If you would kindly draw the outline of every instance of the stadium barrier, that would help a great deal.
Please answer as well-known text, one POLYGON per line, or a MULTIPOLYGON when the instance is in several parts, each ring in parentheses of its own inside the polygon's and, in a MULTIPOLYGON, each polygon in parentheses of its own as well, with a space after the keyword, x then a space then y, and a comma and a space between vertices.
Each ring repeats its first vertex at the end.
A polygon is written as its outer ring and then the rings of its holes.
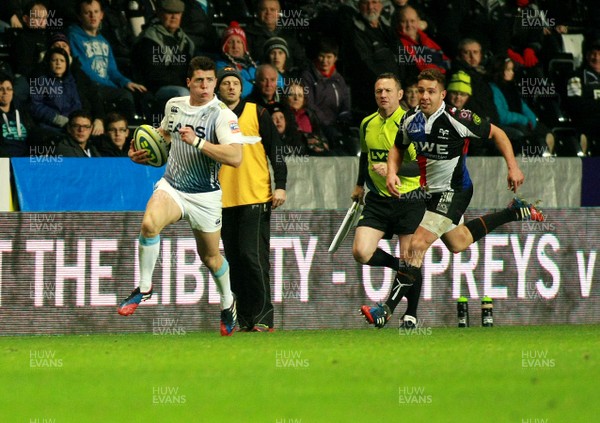
MULTIPOLYGON (((179 222, 162 232, 161 252, 154 275, 154 296, 129 318, 116 314, 117 303, 131 292, 138 280, 137 237, 142 214, 138 212, 101 213, 0 213, 2 228, 0 236, 0 335, 146 332, 161 335, 179 335, 198 330, 217 330, 219 315, 218 296, 213 279, 199 261, 190 229, 185 222, 179 222)), ((503 226, 463 253, 451 254, 438 240, 425 256, 422 294, 418 317, 421 329, 413 334, 428 334, 433 327, 457 325, 456 300, 461 294, 469 299, 471 326, 480 326, 480 300, 485 295, 494 298, 494 326, 576 323, 600 323, 600 266, 596 266, 600 240, 600 209, 560 210, 548 210, 548 222, 518 222, 503 226)), ((345 211, 294 211, 276 210, 271 221, 272 294, 275 308, 275 325, 280 329, 367 328, 366 322, 358 315, 359 306, 380 301, 387 296, 393 277, 391 270, 358 265, 351 256, 351 235, 334 255, 326 251, 345 211)), ((379 246, 387 251, 398 253, 397 241, 382 241, 379 246)), ((395 329, 406 305, 403 301, 389 326, 395 329)), ((484 210, 469 210, 467 220, 481 214, 484 210)))
MULTIPOLYGON (((11 159, 21 211, 143 211, 152 191, 153 184, 163 175, 165 169, 137 165, 125 158, 104 158, 88 159, 53 157, 32 157, 11 159)), ((350 195, 355 185, 358 166, 358 157, 294 157, 288 163, 288 177, 287 200, 283 210, 347 209, 351 203, 350 195)), ((519 191, 519 195, 533 199, 543 199, 543 207, 579 207, 581 203, 582 177, 582 160, 578 158, 532 157, 518 157, 519 163, 526 177, 526 183, 519 191)), ((512 193, 506 189, 506 165, 501 157, 474 157, 467 160, 469 170, 475 186, 474 196, 471 203, 471 208, 503 208, 512 199, 512 193)))

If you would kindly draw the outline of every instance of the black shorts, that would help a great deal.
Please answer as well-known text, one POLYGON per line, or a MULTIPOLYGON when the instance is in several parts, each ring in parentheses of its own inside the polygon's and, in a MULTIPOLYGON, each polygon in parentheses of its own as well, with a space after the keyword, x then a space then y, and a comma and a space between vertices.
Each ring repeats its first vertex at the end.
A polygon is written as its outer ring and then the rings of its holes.
POLYGON ((392 197, 382 197, 370 191, 366 196, 365 205, 357 226, 364 226, 379 230, 385 233, 383 239, 391 239, 394 234, 399 235, 413 234, 419 225, 423 217, 425 210, 425 199, 420 188, 417 190, 412 191, 413 195, 407 195, 408 198, 399 199, 392 197))
POLYGON ((448 191, 429 194, 426 203, 427 210, 431 212, 445 216, 452 220, 453 224, 458 225, 470 202, 473 195, 473 188, 472 186, 463 191, 448 191))

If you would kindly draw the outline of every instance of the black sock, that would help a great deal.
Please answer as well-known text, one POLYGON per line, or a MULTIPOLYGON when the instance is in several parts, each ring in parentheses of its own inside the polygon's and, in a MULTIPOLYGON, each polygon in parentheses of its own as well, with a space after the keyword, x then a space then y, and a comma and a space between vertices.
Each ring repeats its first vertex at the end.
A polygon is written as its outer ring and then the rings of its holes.
POLYGON ((371 258, 366 264, 370 266, 376 266, 387 267, 397 271, 399 268, 399 259, 393 256, 379 248, 377 248, 373 254, 371 258))
POLYGON ((413 284, 412 288, 410 289, 406 295, 407 301, 407 308, 405 314, 411 316, 415 318, 417 317, 417 310, 420 298, 421 291, 422 285, 422 273, 419 273, 419 275, 413 284))
POLYGON ((474 243, 476 242, 495 229, 499 226, 517 220, 515 212, 508 209, 501 210, 502 211, 482 216, 465 223, 465 225, 472 235, 474 243))
POLYGON ((390 309, 393 312, 403 297, 406 296, 411 289, 415 281, 422 279, 421 270, 422 269, 408 265, 403 265, 397 272, 396 276, 394 279, 393 285, 386 304, 390 309))

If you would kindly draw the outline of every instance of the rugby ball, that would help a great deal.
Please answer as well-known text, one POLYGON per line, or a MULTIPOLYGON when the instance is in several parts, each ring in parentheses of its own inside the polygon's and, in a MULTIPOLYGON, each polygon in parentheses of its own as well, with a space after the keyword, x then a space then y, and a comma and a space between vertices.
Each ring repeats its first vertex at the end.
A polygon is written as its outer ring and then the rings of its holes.
POLYGON ((149 158, 148 164, 155 167, 160 167, 166 164, 168 157, 170 145, 156 129, 150 125, 142 124, 134 131, 133 138, 134 146, 136 150, 146 150, 149 158))

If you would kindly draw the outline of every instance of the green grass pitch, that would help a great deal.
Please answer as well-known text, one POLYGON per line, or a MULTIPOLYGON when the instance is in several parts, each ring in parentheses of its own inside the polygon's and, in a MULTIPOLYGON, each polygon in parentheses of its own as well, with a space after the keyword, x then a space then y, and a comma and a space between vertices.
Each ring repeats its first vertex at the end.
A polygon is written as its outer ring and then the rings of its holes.
POLYGON ((226 339, 215 332, 156 335, 148 334, 33 337, 0 337, 1 422, 261 422, 280 423, 389 421, 394 422, 566 422, 570 423, 598 421, 600 377, 600 326, 572 325, 558 326, 443 328, 424 328, 410 334, 392 328, 361 330, 282 331, 271 333, 237 333, 226 339))

